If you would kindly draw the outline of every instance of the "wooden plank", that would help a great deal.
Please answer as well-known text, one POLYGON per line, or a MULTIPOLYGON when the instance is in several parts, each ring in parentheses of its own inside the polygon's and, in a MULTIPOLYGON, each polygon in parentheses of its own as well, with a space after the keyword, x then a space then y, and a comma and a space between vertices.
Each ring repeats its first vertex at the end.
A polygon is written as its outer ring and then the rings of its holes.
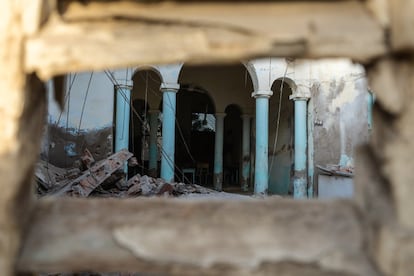
POLYGON ((180 61, 197 63, 228 62, 264 55, 309 58, 336 57, 349 57, 358 61, 366 62, 386 52, 384 33, 380 23, 375 20, 363 3, 356 1, 316 2, 307 3, 303 2, 247 3, 175 3, 145 4, 130 1, 112 2, 98 1, 85 6, 75 3, 68 6, 62 14, 63 21, 55 17, 43 28, 42 32, 29 38, 27 42, 25 67, 28 72, 36 71, 44 80, 53 75, 70 71, 101 70, 110 67, 115 68, 143 64, 176 62, 180 61))
POLYGON ((194 275, 202 272, 209 275, 262 275, 288 266, 289 275, 331 275, 335 273, 341 275, 376 275, 363 251, 365 243, 364 229, 359 212, 350 201, 327 202, 317 201, 299 201, 276 199, 239 201, 160 199, 144 199, 138 198, 131 200, 101 199, 61 199, 49 198, 39 200, 32 218, 18 264, 19 271, 50 272, 79 271, 126 271, 167 273, 177 275, 194 275))

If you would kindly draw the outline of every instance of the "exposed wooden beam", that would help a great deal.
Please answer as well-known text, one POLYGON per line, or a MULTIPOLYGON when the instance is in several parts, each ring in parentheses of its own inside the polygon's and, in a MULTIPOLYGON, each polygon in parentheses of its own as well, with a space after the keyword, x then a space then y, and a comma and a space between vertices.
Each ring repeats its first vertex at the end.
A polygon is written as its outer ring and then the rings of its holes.
POLYGON ((316 275, 375 275, 368 259, 364 252, 365 241, 363 220, 359 212, 352 202, 346 201, 325 202, 319 201, 298 201, 278 199, 236 201, 160 199, 145 199, 137 198, 129 200, 103 199, 49 199, 40 199, 33 214, 18 264, 20 271, 49 272, 82 271, 117 271, 156 272, 180 275, 202 272, 206 275, 228 275, 265 274, 268 269, 282 269, 287 265, 294 273, 289 275, 303 275, 301 268, 314 269, 316 275))

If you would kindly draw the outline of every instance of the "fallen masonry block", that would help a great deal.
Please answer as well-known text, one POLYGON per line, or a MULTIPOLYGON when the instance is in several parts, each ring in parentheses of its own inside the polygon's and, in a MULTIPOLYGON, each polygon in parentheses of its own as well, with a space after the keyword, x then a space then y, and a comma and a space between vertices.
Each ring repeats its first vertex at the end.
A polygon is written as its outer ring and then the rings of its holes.
POLYGON ((89 169, 83 172, 83 174, 71 182, 70 182, 53 194, 56 195, 61 195, 69 193, 75 196, 86 197, 95 189, 114 173, 117 170, 123 168, 126 161, 134 155, 126 150, 122 150, 101 161, 94 165, 89 169))
POLYGON ((81 160, 84 166, 89 169, 95 161, 95 160, 91 152, 87 149, 84 150, 84 154, 81 158, 81 160))

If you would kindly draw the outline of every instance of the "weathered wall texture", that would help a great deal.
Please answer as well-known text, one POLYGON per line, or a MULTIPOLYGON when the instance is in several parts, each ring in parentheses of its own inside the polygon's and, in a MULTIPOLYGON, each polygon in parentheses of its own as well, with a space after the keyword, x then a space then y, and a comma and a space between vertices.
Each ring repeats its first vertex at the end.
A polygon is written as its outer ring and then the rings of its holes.
MULTIPOLYGON (((287 194, 289 190, 293 162, 294 114, 293 101, 288 99, 292 92, 288 84, 292 81, 310 92, 311 99, 308 103, 308 129, 309 143, 308 147, 313 146, 313 161, 314 165, 340 164, 344 166, 354 166, 354 159, 355 149, 360 145, 368 141, 368 117, 367 89, 365 73, 361 65, 355 64, 346 59, 328 59, 319 61, 297 60, 289 66, 285 78, 279 128, 279 132, 275 154, 273 158, 275 137, 277 126, 277 117, 281 83, 281 78, 273 84, 274 95, 270 99, 269 142, 269 156, 270 180, 269 187, 270 191, 280 194, 287 194)), ((307 158, 311 158, 312 152, 307 158)))
POLYGON ((309 81, 313 102, 313 107, 311 106, 313 114, 313 120, 314 154, 314 160, 315 164, 324 165, 329 164, 354 165, 354 153, 356 148, 363 143, 368 142, 368 110, 367 95, 368 91, 366 83, 365 73, 361 65, 353 64, 348 60, 331 60, 327 62, 319 61, 311 62, 309 81))

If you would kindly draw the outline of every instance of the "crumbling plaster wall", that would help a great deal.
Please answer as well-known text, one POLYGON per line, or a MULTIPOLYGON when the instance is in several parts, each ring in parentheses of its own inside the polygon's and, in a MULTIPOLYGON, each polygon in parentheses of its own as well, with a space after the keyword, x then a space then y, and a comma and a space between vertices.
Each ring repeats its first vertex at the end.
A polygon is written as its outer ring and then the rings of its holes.
POLYGON ((293 162, 294 114, 293 101, 288 99, 292 92, 289 87, 289 80, 303 86, 301 88, 310 91, 310 99, 308 103, 308 141, 313 148, 308 157, 313 159, 313 165, 340 164, 354 166, 355 149, 360 145, 368 141, 368 118, 367 87, 364 69, 361 65, 355 64, 348 59, 325 59, 316 61, 308 60, 296 60, 290 64, 285 76, 279 79, 273 84, 273 95, 270 99, 269 124, 269 162, 270 174, 269 191, 281 194, 288 194, 293 162), (281 84, 284 77, 290 79, 283 83, 283 99, 281 109, 279 132, 275 154, 273 155, 277 124, 277 116, 281 84))
POLYGON ((313 129, 308 130, 309 135, 313 135, 314 149, 314 161, 315 165, 337 164, 354 166, 355 149, 360 145, 368 141, 368 107, 367 96, 368 90, 363 67, 357 64, 353 64, 350 60, 338 59, 339 60, 317 61, 310 61, 309 74, 309 87, 311 91, 312 101, 308 106, 313 114, 313 118, 307 118, 312 120, 313 129))

